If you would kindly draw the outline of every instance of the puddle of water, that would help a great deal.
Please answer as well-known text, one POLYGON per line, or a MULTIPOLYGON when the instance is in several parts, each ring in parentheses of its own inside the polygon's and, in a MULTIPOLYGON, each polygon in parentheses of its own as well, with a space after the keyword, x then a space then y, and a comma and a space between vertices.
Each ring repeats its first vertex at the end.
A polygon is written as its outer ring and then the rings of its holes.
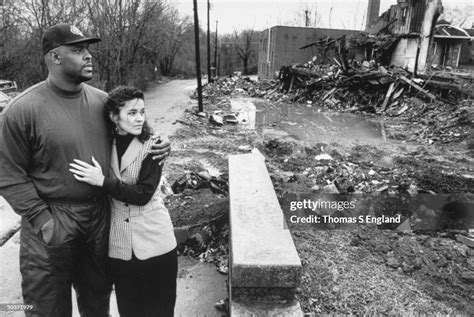
POLYGON ((305 105, 295 104, 280 104, 277 106, 263 102, 257 104, 257 108, 263 110, 256 114, 258 126, 277 125, 297 139, 304 141, 315 142, 328 142, 347 143, 353 142, 376 143, 387 142, 387 138, 385 132, 385 120, 377 118, 368 119, 356 114, 340 113, 328 113, 316 108, 310 108, 305 105))
POLYGON ((232 110, 238 112, 240 125, 244 128, 248 129, 263 128, 265 134, 285 137, 290 136, 298 140, 312 142, 325 142, 330 143, 334 142, 346 144, 351 143, 362 143, 377 144, 395 140, 388 140, 385 131, 386 125, 393 125, 395 124, 382 118, 365 118, 358 114, 331 112, 325 112, 315 107, 310 107, 300 104, 280 104, 276 105, 270 102, 251 98, 241 98, 231 101, 232 110))
POLYGON ((247 99, 243 98, 241 99, 231 99, 231 109, 233 113, 238 113, 237 117, 240 126, 246 129, 255 129, 256 121, 256 107, 251 99, 247 99))

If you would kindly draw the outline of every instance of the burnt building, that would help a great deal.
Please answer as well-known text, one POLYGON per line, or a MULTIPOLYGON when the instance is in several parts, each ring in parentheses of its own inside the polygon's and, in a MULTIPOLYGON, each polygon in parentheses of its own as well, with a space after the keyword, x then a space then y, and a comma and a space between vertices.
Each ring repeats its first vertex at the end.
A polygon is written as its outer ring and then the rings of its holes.
POLYGON ((397 4, 392 6, 380 16, 378 21, 367 31, 374 35, 383 33, 387 33, 397 37, 397 42, 392 52, 391 64, 403 67, 413 72, 424 72, 429 69, 429 56, 434 38, 434 29, 439 16, 443 11, 441 0, 397 0, 397 4))

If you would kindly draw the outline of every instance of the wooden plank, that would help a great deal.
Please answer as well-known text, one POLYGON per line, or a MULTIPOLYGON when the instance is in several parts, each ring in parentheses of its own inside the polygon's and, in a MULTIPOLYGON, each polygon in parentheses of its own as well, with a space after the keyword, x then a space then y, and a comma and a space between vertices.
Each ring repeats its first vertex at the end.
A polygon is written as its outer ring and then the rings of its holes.
POLYGON ((330 91, 326 92, 326 93, 321 100, 322 101, 324 101, 334 93, 337 89, 338 88, 332 88, 330 91))
POLYGON ((388 91, 387 92, 384 100, 380 111, 383 112, 384 112, 389 101, 391 96, 393 93, 396 87, 396 83, 394 82, 392 82, 389 87, 388 91))
POLYGON ((288 91, 288 92, 292 92, 291 91, 293 87, 294 81, 295 76, 293 75, 292 75, 289 88, 288 91))
POLYGON ((420 86, 413 82, 409 79, 402 75, 398 78, 401 79, 401 80, 409 85, 422 93, 428 97, 432 100, 437 100, 437 97, 428 91, 424 89, 420 86))

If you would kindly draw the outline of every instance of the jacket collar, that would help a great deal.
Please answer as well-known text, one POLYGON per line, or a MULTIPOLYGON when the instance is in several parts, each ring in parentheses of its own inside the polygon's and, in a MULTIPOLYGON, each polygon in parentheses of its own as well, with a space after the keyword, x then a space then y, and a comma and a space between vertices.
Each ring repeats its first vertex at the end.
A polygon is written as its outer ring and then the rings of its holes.
POLYGON ((116 176, 120 177, 121 173, 136 159, 140 152, 141 146, 142 148, 142 144, 135 136, 131 142, 123 155, 121 159, 121 165, 119 170, 119 168, 117 152, 115 140, 114 140, 113 144, 111 162, 112 169, 116 176))

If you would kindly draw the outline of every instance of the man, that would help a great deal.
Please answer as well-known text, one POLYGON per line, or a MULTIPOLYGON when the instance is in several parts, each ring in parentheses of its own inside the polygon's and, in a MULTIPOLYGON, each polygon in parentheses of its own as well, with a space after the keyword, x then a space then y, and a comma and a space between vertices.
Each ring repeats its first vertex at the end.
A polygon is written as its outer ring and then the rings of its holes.
MULTIPOLYGON (((18 214, 22 215, 20 250, 20 266, 24 304, 33 305, 36 310, 26 312, 27 316, 71 316, 71 284, 76 289, 79 310, 82 316, 108 316, 111 285, 106 273, 106 266, 109 225, 109 208, 107 196, 100 188, 76 181, 68 170, 70 162, 76 158, 90 162, 92 156, 103 166, 109 166, 111 144, 107 134, 103 111, 108 94, 84 83, 92 78, 92 58, 88 50, 89 44, 99 42, 99 38, 85 36, 76 27, 65 24, 58 24, 46 30, 42 39, 42 49, 48 72, 48 79, 29 88, 10 103, 1 115, 0 128, 0 192, 18 214)), ((156 146, 153 154, 159 160, 168 155, 170 146, 168 141, 156 146)))

